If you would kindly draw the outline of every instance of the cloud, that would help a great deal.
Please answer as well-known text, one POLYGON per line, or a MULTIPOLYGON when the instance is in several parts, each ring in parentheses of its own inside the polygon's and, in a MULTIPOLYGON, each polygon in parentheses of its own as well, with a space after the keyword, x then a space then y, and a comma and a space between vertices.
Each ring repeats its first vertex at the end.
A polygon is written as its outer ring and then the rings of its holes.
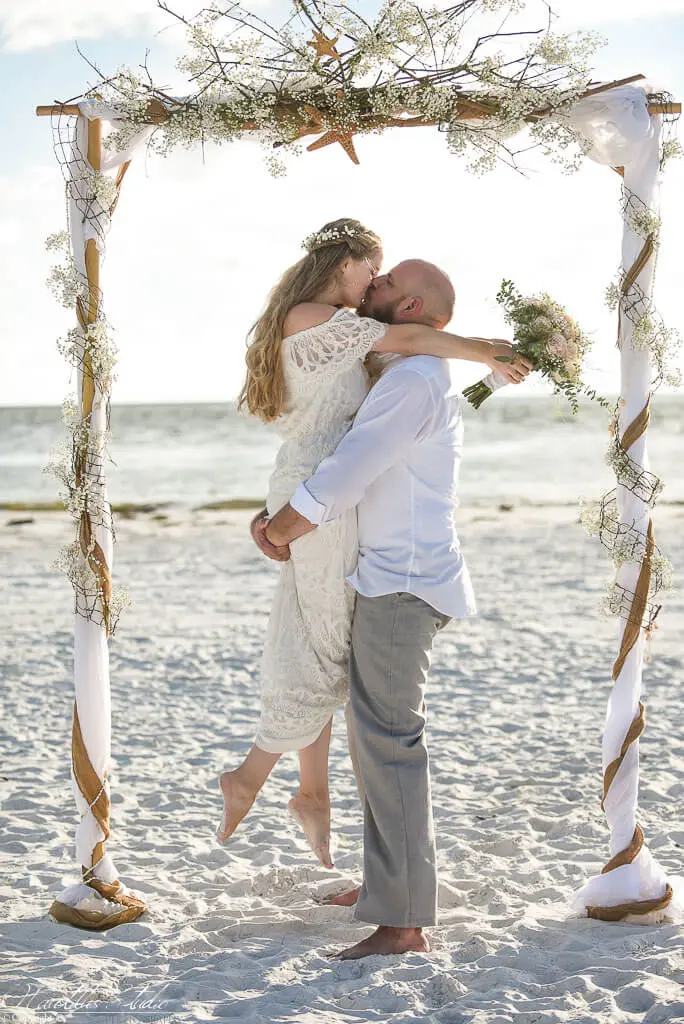
MULTIPOLYGON (((57 2, 53 0, 0 0, 0 35, 5 50, 15 52, 27 52, 74 39, 93 39, 106 38, 113 35, 130 36, 137 34, 149 34, 165 27, 181 35, 180 29, 176 29, 174 19, 159 9, 155 0, 68 0, 57 2)), ((197 0, 171 0, 170 6, 179 14, 191 17, 198 9, 197 0)))
MULTIPOLYGON (((76 39, 99 39, 114 35, 127 36, 152 33, 164 28, 169 41, 182 33, 171 16, 160 10, 154 0, 61 0, 0 0, 0 38, 6 51, 25 52, 76 39)), ((556 27, 587 27, 610 22, 622 22, 634 19, 651 19, 668 15, 684 15, 684 0, 652 0, 647 5, 638 0, 551 0, 551 7, 561 17, 556 27)), ((171 0, 170 6, 179 14, 192 17, 202 5, 196 0, 171 0)), ((286 10, 282 0, 271 3, 266 0, 247 0, 247 8, 286 10)), ((528 11, 530 15, 538 13, 546 6, 538 0, 529 0, 528 11)))

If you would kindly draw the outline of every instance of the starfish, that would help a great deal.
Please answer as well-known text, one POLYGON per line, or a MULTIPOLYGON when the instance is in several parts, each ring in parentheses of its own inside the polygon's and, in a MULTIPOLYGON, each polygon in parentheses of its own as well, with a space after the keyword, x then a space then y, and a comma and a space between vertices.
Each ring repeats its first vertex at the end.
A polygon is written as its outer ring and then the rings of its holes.
MULTIPOLYGON (((313 151, 338 142, 355 165, 360 163, 353 144, 353 130, 344 130, 340 128, 334 128, 329 130, 307 147, 307 151, 313 151)), ((309 105, 305 105, 305 111, 318 129, 323 130, 323 115, 319 110, 309 105)), ((342 90, 337 90, 337 100, 342 100, 344 95, 342 90)))
POLYGON ((316 108, 310 105, 305 105, 304 108, 311 121, 315 124, 318 129, 322 130, 323 126, 323 114, 316 108))
POLYGON ((358 165, 360 162, 356 153, 353 142, 354 131, 335 128, 328 131, 323 135, 307 147, 307 151, 313 151, 335 143, 339 143, 352 161, 358 165))
POLYGON ((328 56, 341 61, 341 58, 334 46, 340 38, 339 34, 333 39, 328 38, 321 30, 314 29, 314 40, 308 41, 306 44, 316 49, 317 59, 324 56, 328 56))

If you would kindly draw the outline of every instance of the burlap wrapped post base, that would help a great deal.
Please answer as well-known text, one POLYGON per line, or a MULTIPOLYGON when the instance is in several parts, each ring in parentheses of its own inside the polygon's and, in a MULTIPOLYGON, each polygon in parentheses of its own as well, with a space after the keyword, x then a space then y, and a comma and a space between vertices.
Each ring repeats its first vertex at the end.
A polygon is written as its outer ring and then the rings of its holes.
POLYGON ((146 904, 118 882, 109 884, 93 878, 89 884, 82 883, 71 887, 61 894, 62 898, 53 901, 48 912, 55 921, 90 930, 101 931, 137 920, 146 909, 146 904))

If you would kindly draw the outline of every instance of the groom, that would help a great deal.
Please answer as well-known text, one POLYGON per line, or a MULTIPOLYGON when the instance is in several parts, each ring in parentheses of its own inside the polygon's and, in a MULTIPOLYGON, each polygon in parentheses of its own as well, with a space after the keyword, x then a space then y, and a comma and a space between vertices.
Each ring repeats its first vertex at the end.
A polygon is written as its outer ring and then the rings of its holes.
MULTIPOLYGON (((287 545, 296 538, 335 519, 347 508, 357 506, 360 550, 357 569, 348 579, 357 591, 350 655, 350 704, 355 728, 358 763, 366 797, 364 815, 364 877, 353 918, 377 926, 371 936, 337 955, 346 960, 372 955, 431 950, 424 928, 437 923, 437 881, 428 756, 424 732, 426 717, 424 694, 434 636, 452 619, 476 614, 473 590, 454 526, 453 513, 464 429, 458 394, 451 384, 447 361, 432 356, 384 357, 385 370, 359 409, 352 428, 312 476, 297 488, 289 504, 253 532, 262 549, 273 557, 287 557, 287 545)), ((447 276, 432 264, 410 259, 372 282, 358 312, 388 323, 417 322, 444 329, 453 314, 454 290, 447 276)), ((530 366, 518 360, 510 366, 512 380, 524 379, 530 366)))

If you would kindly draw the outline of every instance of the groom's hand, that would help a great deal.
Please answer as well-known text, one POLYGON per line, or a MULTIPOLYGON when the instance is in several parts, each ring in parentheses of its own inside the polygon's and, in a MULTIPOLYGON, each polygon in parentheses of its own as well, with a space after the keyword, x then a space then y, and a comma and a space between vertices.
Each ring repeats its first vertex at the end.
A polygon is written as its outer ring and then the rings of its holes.
POLYGON ((287 545, 307 533, 318 528, 298 512, 288 503, 275 514, 266 524, 266 539, 277 547, 287 545))
POLYGON ((265 533, 268 522, 268 513, 265 508, 255 516, 250 524, 250 531, 252 538, 264 555, 274 560, 281 561, 287 561, 290 557, 289 545, 276 546, 269 541, 265 533))

